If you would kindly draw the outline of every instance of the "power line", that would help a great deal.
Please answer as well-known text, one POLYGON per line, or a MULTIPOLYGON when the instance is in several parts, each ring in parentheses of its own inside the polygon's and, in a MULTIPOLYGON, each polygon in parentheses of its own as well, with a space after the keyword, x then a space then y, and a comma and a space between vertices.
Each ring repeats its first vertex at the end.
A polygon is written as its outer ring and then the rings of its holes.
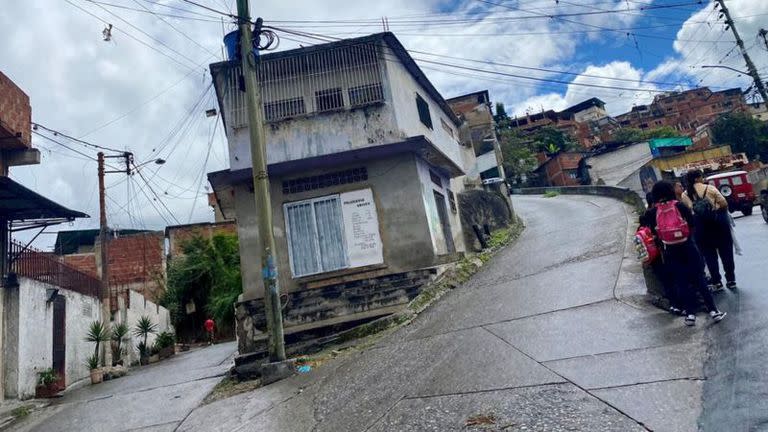
POLYGON ((184 2, 201 8, 221 15, 236 19, 240 19, 239 18, 238 16, 227 12, 223 12, 209 7, 199 3, 189 0, 181 0, 184 2))
MULTIPOLYGON (((177 224, 181 224, 180 222, 170 210, 154 190, 151 185, 144 176, 140 170, 136 171, 144 182, 146 186, 154 196, 161 205, 164 208, 177 224)), ((135 164, 134 165, 134 169, 138 169, 135 164)), ((142 190, 143 192, 143 187, 142 190)))
POLYGON ((36 128, 43 129, 58 136, 62 136, 70 140, 86 146, 118 153, 124 153, 126 150, 120 150, 107 147, 95 144, 75 138, 62 132, 49 128, 43 125, 38 123, 32 122, 33 127, 36 128))
MULTIPOLYGON (((208 147, 207 152, 201 173, 201 174, 198 180, 198 186, 197 190, 195 194, 196 196, 200 194, 200 189, 203 183, 203 179, 211 152, 213 145, 213 141, 219 122, 219 115, 217 115, 215 123, 208 143, 208 147)), ((191 222, 198 199, 194 199, 192 207, 188 219, 188 223, 192 223, 191 222)))
POLYGON ((137 0, 133 0, 136 4, 143 8, 173 29, 175 31, 194 44, 208 53, 215 57, 219 57, 219 55, 213 52, 199 43, 181 30, 169 22, 153 11, 152 11, 137 0))
MULTIPOLYGON (((187 69, 196 70, 185 63, 183 63, 174 57, 143 41, 132 34, 113 25, 111 29, 119 31, 127 36, 137 42, 168 58, 177 64, 187 69)), ((110 25, 112 24, 95 14, 74 3, 70 0, 64 0, 64 1, 100 21, 106 25, 110 25)))
MULTIPOLYGON (((219 23, 218 18, 211 16, 208 18, 200 18, 181 15, 150 11, 143 9, 136 8, 113 3, 97 1, 98 0, 84 0, 92 3, 102 5, 115 8, 133 11, 143 13, 147 13, 171 18, 182 19, 194 21, 205 22, 219 23)), ((161 6, 167 6, 162 4, 156 3, 156 5, 161 6)))

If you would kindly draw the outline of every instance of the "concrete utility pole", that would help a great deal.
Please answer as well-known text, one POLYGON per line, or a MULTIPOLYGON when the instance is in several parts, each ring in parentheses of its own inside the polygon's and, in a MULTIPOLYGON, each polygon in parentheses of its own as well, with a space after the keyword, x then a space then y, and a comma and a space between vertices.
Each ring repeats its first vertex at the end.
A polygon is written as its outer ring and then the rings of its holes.
MULTIPOLYGON (((258 60, 258 53, 253 46, 248 0, 237 0, 238 19, 241 41, 241 62, 245 85, 247 107, 249 118, 250 147, 252 159, 252 169, 255 200, 258 222, 262 274, 265 293, 265 308, 268 336, 268 346, 270 361, 277 362, 286 360, 282 316, 282 310, 280 302, 277 264, 275 255, 276 249, 273 231, 272 212, 266 156, 266 143, 261 98, 257 72, 258 60)), ((262 20, 258 18, 255 28, 257 39, 260 31, 262 20)))
POLYGON ((768 94, 754 64, 748 54, 744 45, 744 43, 740 36, 732 19, 729 11, 725 4, 725 0, 716 0, 717 4, 719 4, 722 12, 725 17, 725 23, 732 30, 741 53, 745 60, 749 73, 753 79, 756 87, 762 98, 764 103, 768 103, 768 94))
POLYGON ((99 198, 100 218, 100 230, 99 234, 100 246, 101 276, 102 286, 101 297, 103 306, 107 306, 103 309, 109 311, 110 304, 108 265, 108 253, 107 249, 108 237, 108 230, 105 199, 105 174, 104 161, 105 157, 103 152, 97 153, 98 165, 99 198))

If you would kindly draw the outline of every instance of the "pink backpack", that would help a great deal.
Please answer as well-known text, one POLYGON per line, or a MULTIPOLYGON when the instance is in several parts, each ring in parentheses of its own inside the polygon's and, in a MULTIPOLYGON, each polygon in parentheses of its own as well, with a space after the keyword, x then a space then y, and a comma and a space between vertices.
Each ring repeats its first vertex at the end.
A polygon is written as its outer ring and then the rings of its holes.
POLYGON ((687 223, 682 216, 676 205, 677 201, 673 200, 657 204, 656 223, 656 229, 659 239, 666 245, 673 245, 683 243, 688 240, 690 233, 690 229, 687 223))

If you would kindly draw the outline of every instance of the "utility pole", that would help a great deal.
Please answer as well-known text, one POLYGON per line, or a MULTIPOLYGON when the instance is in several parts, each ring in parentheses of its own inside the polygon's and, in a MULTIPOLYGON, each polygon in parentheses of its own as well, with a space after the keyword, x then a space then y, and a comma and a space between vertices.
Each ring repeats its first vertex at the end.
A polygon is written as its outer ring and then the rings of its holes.
POLYGON ((725 16, 725 23, 730 28, 734 35, 738 46, 743 57, 744 57, 749 73, 753 79, 756 87, 762 98, 764 103, 768 103, 768 94, 754 64, 748 54, 745 48, 744 43, 740 36, 732 19, 729 11, 725 4, 725 0, 715 0, 720 5, 722 14, 725 16))
MULTIPOLYGON (((264 300, 268 335, 268 348, 270 361, 275 362, 285 361, 284 336, 280 301, 276 252, 273 230, 272 211, 266 160, 266 143, 261 98, 257 72, 258 60, 258 51, 253 45, 248 0, 237 0, 238 23, 240 32, 241 62, 245 85, 247 107, 249 118, 250 145, 254 191, 258 223, 259 240, 261 252, 261 265, 265 296, 264 300)), ((262 19, 256 21, 255 30, 257 39, 261 29, 262 19)))

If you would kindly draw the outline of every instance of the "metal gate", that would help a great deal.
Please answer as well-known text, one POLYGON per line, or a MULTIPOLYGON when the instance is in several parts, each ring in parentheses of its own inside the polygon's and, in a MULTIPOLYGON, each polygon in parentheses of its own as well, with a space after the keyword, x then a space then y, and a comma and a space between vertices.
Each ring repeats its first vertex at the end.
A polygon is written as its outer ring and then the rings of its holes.
POLYGON ((52 356, 53 362, 52 367, 59 379, 57 385, 63 389, 66 381, 65 376, 66 369, 65 365, 66 341, 66 298, 60 295, 55 297, 53 304, 53 349, 52 356))

